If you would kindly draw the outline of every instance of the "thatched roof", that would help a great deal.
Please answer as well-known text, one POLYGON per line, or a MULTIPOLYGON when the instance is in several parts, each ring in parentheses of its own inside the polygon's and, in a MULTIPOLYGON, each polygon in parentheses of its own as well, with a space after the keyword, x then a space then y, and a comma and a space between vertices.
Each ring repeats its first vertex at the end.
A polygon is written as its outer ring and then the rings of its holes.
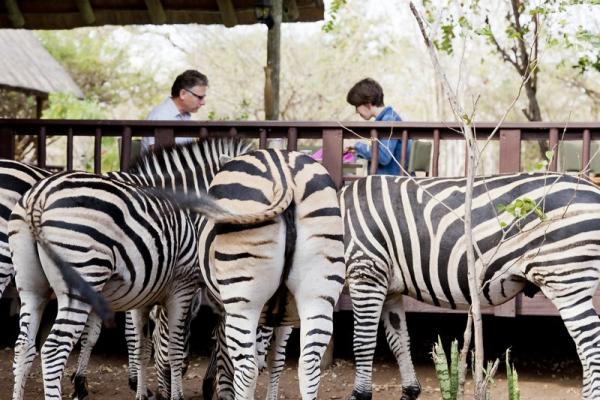
MULTIPOLYGON (((261 5, 270 4, 272 0, 51 0, 7 0, 0 3, 0 28, 51 29, 67 29, 86 26, 151 24, 223 24, 227 26, 257 23, 257 8, 261 5)), ((302 21, 322 21, 324 14, 323 0, 283 0, 283 22, 302 21)))
POLYGON ((74 94, 79 97, 83 97, 82 92, 69 75, 60 65, 45 49, 32 32, 24 30, 0 29, 0 70, 0 86, 12 90, 19 91, 38 96, 44 96, 52 92, 61 92, 74 94))

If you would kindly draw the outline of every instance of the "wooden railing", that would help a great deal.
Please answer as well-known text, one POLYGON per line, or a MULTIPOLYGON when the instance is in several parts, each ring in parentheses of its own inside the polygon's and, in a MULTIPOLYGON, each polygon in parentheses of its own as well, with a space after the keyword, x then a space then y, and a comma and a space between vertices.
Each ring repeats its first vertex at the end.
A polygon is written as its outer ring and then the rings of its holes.
MULTIPOLYGON (((48 136, 66 136, 66 170, 73 169, 73 138, 79 136, 94 137, 94 172, 100 172, 102 137, 121 137, 121 169, 126 170, 130 163, 131 137, 155 136, 157 145, 162 146, 172 143, 175 137, 239 136, 258 139, 261 148, 266 147, 268 139, 287 139, 287 150, 297 150, 299 139, 321 139, 323 148, 323 163, 337 184, 343 184, 343 173, 342 154, 345 140, 360 138, 392 138, 404 139, 400 163, 405 165, 407 139, 425 139, 433 141, 432 159, 430 175, 439 176, 438 162, 440 155, 440 142, 447 140, 463 140, 457 125, 452 123, 393 122, 322 122, 263 121, 257 122, 222 121, 185 122, 81 120, 42 120, 0 119, 0 158, 14 158, 14 138, 18 135, 34 135, 37 139, 38 151, 37 164, 42 167, 46 166, 46 140, 48 136)), ((590 158, 591 140, 600 140, 600 122, 590 123, 573 122, 568 123, 540 122, 536 123, 506 123, 499 128, 491 140, 500 142, 498 172, 515 172, 521 169, 520 149, 522 140, 546 140, 550 148, 555 148, 560 140, 583 140, 583 151, 581 157, 581 166, 587 165, 590 158)), ((497 128, 495 123, 480 123, 475 126, 477 135, 480 139, 488 137, 497 128)), ((549 170, 557 170, 556 156, 549 166, 549 170)), ((375 158, 378 151, 372 151, 375 158)), ((373 168, 378 164, 373 162, 373 168)))
MULTIPOLYGON (((66 170, 73 169, 73 138, 79 136, 94 137, 94 171, 99 174, 101 162, 101 139, 108 136, 121 138, 120 168, 125 171, 130 164, 131 142, 133 137, 156 136, 156 145, 163 146, 173 143, 175 137, 238 136, 257 139, 261 148, 267 147, 269 139, 287 139, 287 150, 297 150, 302 139, 320 139, 323 149, 323 164, 328 170, 337 185, 341 186, 349 177, 343 175, 342 155, 344 147, 344 140, 361 138, 398 138, 404 140, 400 161, 403 166, 407 158, 406 144, 409 139, 423 139, 433 141, 430 176, 438 176, 439 171, 440 143, 446 140, 463 140, 458 125, 451 123, 379 122, 314 122, 266 121, 254 122, 220 121, 190 122, 59 120, 32 120, 0 119, 0 158, 13 158, 15 137, 19 135, 34 135, 37 139, 37 164, 42 167, 46 167, 46 140, 48 136, 66 136, 66 170)), ((600 140, 600 122, 585 123, 579 122, 564 123, 541 122, 537 123, 506 123, 499 127, 491 139, 499 142, 498 172, 518 172, 521 168, 521 141, 546 140, 550 149, 557 149, 559 141, 582 141, 581 170, 590 160, 591 140, 600 140)), ((556 310, 542 295, 530 299, 519 296, 509 303, 483 311, 501 316, 530 315, 556 315, 556 310)), ((406 298, 405 305, 407 311, 432 312, 444 312, 444 310, 406 298)), ((496 123, 478 123, 475 128, 478 138, 485 139, 496 130, 496 123)), ((340 308, 349 308, 349 298, 343 297, 340 308)), ((549 170, 557 170, 557 159, 555 156, 549 166, 549 170)), ((594 300, 600 304, 600 296, 596 296, 594 300)), ((376 167, 377 163, 374 158, 371 163, 376 167)), ((372 142, 375 149, 378 143, 372 142)))

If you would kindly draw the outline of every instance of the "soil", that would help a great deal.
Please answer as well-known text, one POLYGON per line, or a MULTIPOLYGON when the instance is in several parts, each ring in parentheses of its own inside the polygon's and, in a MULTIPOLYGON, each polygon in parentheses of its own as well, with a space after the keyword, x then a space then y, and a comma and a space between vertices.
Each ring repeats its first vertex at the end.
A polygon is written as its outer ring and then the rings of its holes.
MULTIPOLYGON (((580 377, 575 369, 564 371, 557 364, 556 369, 562 371, 542 376, 535 367, 519 371, 519 384, 521 391, 521 399, 565 400, 578 399, 580 388, 580 377)), ((126 358, 121 356, 106 354, 97 354, 92 357, 88 378, 90 385, 90 399, 107 399, 116 400, 133 399, 133 393, 128 389, 127 381, 126 358)), ((353 365, 350 360, 336 359, 331 367, 323 371, 319 399, 346 399, 352 390, 353 378, 353 365)), ((373 399, 400 399, 400 388, 398 370, 394 362, 388 359, 381 359, 376 362, 374 372, 374 392, 373 399)), ((191 367, 184 379, 185 399, 201 399, 201 381, 209 359, 204 356, 197 356, 192 359, 191 367)), ((12 386, 12 348, 0 349, 0 399, 10 399, 12 386)), ((416 367, 423 390, 420 400, 437 400, 441 398, 432 366, 420 363, 416 367)), ((285 368, 280 387, 280 399, 299 399, 298 383, 295 362, 290 360, 285 368)), ((35 361, 27 384, 26 399, 42 399, 42 381, 39 360, 35 361)), ((506 378, 500 374, 495 379, 492 392, 492 399, 507 399, 506 378)), ((258 381, 256 399, 265 398, 268 378, 264 373, 258 381)), ((65 376, 69 377, 74 370, 75 352, 70 358, 65 376)), ((64 398, 70 394, 71 388, 69 379, 63 379, 64 398)), ((155 386, 153 370, 149 378, 151 389, 155 386)), ((472 387, 471 382, 467 382, 467 391, 472 387)))

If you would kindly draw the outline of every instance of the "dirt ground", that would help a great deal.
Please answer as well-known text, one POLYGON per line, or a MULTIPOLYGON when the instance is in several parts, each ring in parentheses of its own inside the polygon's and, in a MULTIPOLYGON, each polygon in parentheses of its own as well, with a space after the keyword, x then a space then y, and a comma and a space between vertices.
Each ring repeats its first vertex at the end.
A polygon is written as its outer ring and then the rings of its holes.
MULTIPOLYGON (((568 400, 579 398, 580 378, 577 371, 571 367, 564 371, 558 364, 554 369, 561 372, 542 373, 533 366, 519 372, 519 382, 521 390, 521 399, 568 400)), ((115 400, 134 399, 127 385, 126 358, 107 354, 92 356, 89 376, 90 388, 90 399, 108 399, 115 400)), ((319 399, 346 399, 352 390, 353 376, 353 363, 346 359, 336 359, 331 368, 323 371, 319 399)), ((374 375, 374 399, 400 399, 400 386, 397 366, 389 359, 377 360, 374 375)), ((207 365, 207 357, 195 357, 192 361, 190 369, 184 379, 184 384, 186 399, 201 399, 201 380, 207 365)), ((10 399, 12 390, 12 348, 0 349, 0 400, 10 399)), ((441 398, 431 364, 420 363, 416 366, 418 376, 423 387, 423 392, 420 399, 427 400, 437 400, 441 398)), ((280 388, 280 399, 299 399, 298 384, 294 359, 290 360, 285 369, 280 388)), ((43 399, 41 373, 39 361, 35 361, 27 386, 26 399, 43 399)), ((494 382, 492 399, 503 400, 507 398, 506 381, 500 373, 494 382)), ((258 383, 256 399, 264 398, 266 393, 267 377, 262 375, 258 383)), ((74 370, 75 352, 69 360, 66 376, 70 376, 74 370)), ((71 391, 68 379, 63 379, 64 398, 68 398, 71 391)), ((155 387, 154 374, 150 379, 151 388, 155 387)), ((467 389, 473 387, 468 381, 467 389)))

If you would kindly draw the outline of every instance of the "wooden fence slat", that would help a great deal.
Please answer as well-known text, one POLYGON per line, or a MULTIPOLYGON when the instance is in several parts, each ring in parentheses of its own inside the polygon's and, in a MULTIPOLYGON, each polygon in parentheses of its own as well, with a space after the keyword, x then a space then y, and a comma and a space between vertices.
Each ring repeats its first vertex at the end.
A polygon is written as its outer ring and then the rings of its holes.
POLYGON ((101 128, 96 128, 94 138, 94 174, 101 174, 101 166, 102 136, 102 132, 101 128))
POLYGON ((408 145, 408 132, 405 128, 402 133, 401 155, 400 159, 400 163, 402 167, 401 170, 401 175, 407 175, 408 170, 407 172, 405 169, 407 164, 407 158, 406 160, 408 145))
POLYGON ((298 133, 296 128, 294 127, 290 127, 289 129, 288 127, 287 138, 287 150, 292 151, 297 151, 297 147, 298 133))
POLYGON ((433 129, 433 142, 432 161, 432 165, 431 176, 436 177, 439 175, 439 166, 440 144, 440 133, 439 129, 433 129))
POLYGON ((582 161, 582 165, 581 167, 582 173, 589 176, 590 170, 590 161, 591 139, 591 135, 589 129, 584 129, 583 132, 582 161))
POLYGON ((324 129, 322 134, 323 140, 323 164, 331 176, 337 188, 341 187, 343 183, 342 169, 343 169, 341 154, 343 150, 343 133, 342 129, 324 129))
POLYGON ((520 160, 521 138, 521 130, 506 130, 500 129, 500 150, 499 173, 506 173, 519 172, 521 164, 520 160))
POLYGON ((122 135, 121 144, 121 160, 120 171, 127 171, 130 165, 131 147, 131 138, 132 136, 130 127, 124 127, 122 135))
POLYGON ((557 164, 559 140, 558 133, 558 129, 554 128, 553 128, 549 130, 549 146, 550 150, 554 151, 554 155, 549 165, 548 170, 551 171, 557 171, 557 164))
POLYGON ((0 128, 0 158, 10 159, 14 159, 15 155, 14 151, 14 147, 15 137, 11 128, 6 127, 2 127, 4 128, 0 128))
POLYGON ((371 139, 370 145, 371 147, 371 154, 370 167, 369 174, 374 175, 377 173, 377 169, 379 161, 378 162, 379 157, 378 152, 379 144, 378 137, 379 137, 377 129, 371 129, 370 133, 371 139))
POLYGON ((42 168, 46 168, 46 127, 42 126, 39 131, 37 139, 37 159, 38 167, 42 168))
POLYGON ((68 130, 67 137, 66 160, 66 167, 67 171, 72 171, 73 169, 73 128, 69 128, 68 130))

